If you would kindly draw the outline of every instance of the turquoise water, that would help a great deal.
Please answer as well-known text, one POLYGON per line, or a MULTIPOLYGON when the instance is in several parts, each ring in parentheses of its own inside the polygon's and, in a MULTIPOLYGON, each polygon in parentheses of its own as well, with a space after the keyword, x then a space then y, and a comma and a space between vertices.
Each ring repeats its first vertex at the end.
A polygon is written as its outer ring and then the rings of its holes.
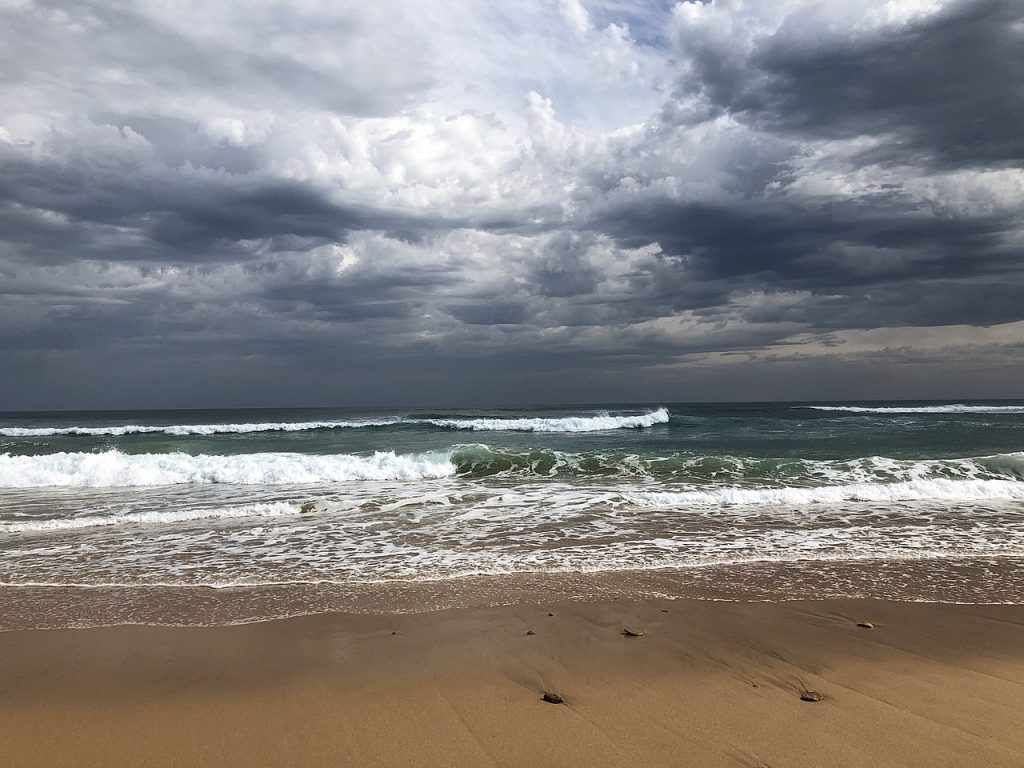
POLYGON ((388 410, 313 409, 0 414, 0 582, 7 584, 228 585, 426 581, 465 576, 686 568, 766 562, 1016 558, 1024 556, 1024 401, 953 403, 669 404, 522 409, 388 410))
POLYGON ((613 450, 640 455, 690 454, 712 456, 843 458, 882 455, 908 459, 1010 453, 1024 449, 1024 400, 960 403, 919 402, 844 404, 681 404, 500 410, 492 409, 431 410, 272 409, 0 414, 0 449, 13 455, 116 449, 127 453, 170 452, 233 454, 281 451, 308 453, 362 453, 388 450, 403 454, 448 449, 461 443, 479 441, 497 447, 525 450, 543 449, 579 453, 613 450), (564 419, 648 414, 665 407, 669 420, 646 429, 561 430, 600 427, 596 424, 519 424, 515 431, 473 429, 481 420, 564 419), (162 431, 119 435, 61 435, 67 428, 105 432, 131 426, 170 430, 184 426, 223 428, 249 427, 260 431, 174 435, 162 431), (342 426, 283 431, 274 427, 318 423, 342 426), (864 412, 816 410, 829 407, 866 408, 864 412), (461 422, 461 428, 435 425, 432 420, 461 422), (24 430, 37 434, 13 437, 9 433, 24 430))

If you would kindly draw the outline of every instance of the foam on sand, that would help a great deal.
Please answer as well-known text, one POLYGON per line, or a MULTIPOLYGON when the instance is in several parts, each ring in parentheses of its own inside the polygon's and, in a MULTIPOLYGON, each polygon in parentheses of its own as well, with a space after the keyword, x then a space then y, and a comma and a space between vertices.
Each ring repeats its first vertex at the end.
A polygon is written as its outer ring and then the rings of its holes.
POLYGON ((28 519, 0 522, 0 533, 59 531, 96 527, 138 524, 169 524, 189 521, 242 518, 270 518, 292 516, 301 514, 300 506, 281 502, 254 504, 229 507, 202 508, 168 511, 153 511, 104 515, 86 515, 68 518, 28 519))
POLYGON ((1024 500, 1024 483, 1010 480, 962 480, 929 479, 890 483, 863 483, 805 488, 736 488, 690 489, 683 491, 644 491, 623 493, 624 501, 641 506, 668 507, 740 505, 760 506, 769 505, 787 506, 849 502, 884 502, 939 501, 944 502, 1002 500, 1024 500))

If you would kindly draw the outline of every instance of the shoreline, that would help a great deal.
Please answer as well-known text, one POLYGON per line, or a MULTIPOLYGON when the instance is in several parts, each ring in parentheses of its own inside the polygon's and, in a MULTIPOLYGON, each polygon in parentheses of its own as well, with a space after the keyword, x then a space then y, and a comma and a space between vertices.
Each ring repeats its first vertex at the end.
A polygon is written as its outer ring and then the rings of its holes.
POLYGON ((118 626, 87 629, 12 630, 0 634, 0 726, 5 735, 5 760, 17 766, 234 765, 773 765, 1017 766, 1024 763, 1024 605, 960 605, 862 600, 788 601, 784 603, 619 599, 593 602, 556 601, 392 614, 332 613, 233 626, 199 627, 118 626), (561 706, 539 700, 545 690, 565 697, 561 706), (821 693, 822 701, 801 701, 804 689, 821 693), (625 628, 644 633, 639 637, 622 636, 625 628))
POLYGON ((579 573, 525 573, 496 576, 468 576, 436 581, 399 581, 369 584, 337 582, 264 584, 217 587, 205 585, 0 585, 0 630, 81 628, 122 625, 183 626, 229 626, 305 616, 340 613, 369 615, 420 614, 448 610, 536 604, 555 601, 596 602, 615 600, 639 601, 652 599, 782 603, 806 600, 866 599, 912 603, 963 605, 1014 605, 1024 603, 1024 557, 932 558, 899 560, 757 562, 687 568, 579 573))

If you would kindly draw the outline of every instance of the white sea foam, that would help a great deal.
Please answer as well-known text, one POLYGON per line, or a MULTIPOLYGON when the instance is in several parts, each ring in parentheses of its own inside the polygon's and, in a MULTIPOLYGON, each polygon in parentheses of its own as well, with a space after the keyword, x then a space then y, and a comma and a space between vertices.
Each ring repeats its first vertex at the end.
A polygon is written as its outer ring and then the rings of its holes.
POLYGON ((547 477, 570 476, 665 478, 693 482, 699 477, 723 486, 733 482, 749 486, 758 480, 785 485, 827 484, 840 485, 862 482, 894 482, 932 477, 947 479, 1024 479, 1024 451, 984 456, 912 460, 878 456, 824 460, 794 458, 692 455, 683 453, 664 456, 646 456, 624 453, 576 453, 545 449, 519 450, 512 448, 482 444, 453 445, 450 454, 460 473, 479 478, 490 475, 519 476, 535 474, 547 477))
POLYGON ((235 455, 128 454, 115 450, 98 453, 58 453, 30 456, 0 454, 0 488, 157 486, 209 484, 268 485, 317 483, 356 480, 428 480, 459 474, 478 479, 493 474, 511 477, 538 474, 546 477, 565 476, 676 478, 694 483, 696 478, 712 479, 724 493, 734 483, 747 493, 754 482, 777 484, 780 492, 806 491, 808 482, 828 488, 895 487, 906 481, 1024 481, 1024 452, 987 456, 910 461, 878 456, 846 460, 818 460, 685 456, 649 458, 626 454, 572 454, 555 451, 519 452, 496 449, 482 445, 455 445, 447 451, 401 455, 382 451, 370 456, 343 454, 256 453, 235 455))
POLYGON ((273 502, 227 507, 199 508, 178 510, 137 512, 103 515, 84 515, 68 518, 28 519, 0 522, 0 533, 56 531, 108 526, 117 526, 135 524, 166 524, 199 520, 245 518, 273 518, 299 515, 301 511, 299 506, 282 502, 273 502))
POLYGON ((325 429, 362 428, 384 426, 401 423, 398 419, 383 420, 335 421, 285 422, 172 425, 117 425, 97 427, 72 426, 23 428, 17 427, 0 427, 0 435, 10 437, 43 437, 63 435, 100 436, 119 436, 135 434, 164 434, 178 436, 205 436, 217 434, 239 434, 263 432, 287 432, 325 429))
POLYGON ((656 424, 663 424, 669 422, 669 412, 663 407, 652 412, 631 416, 619 416, 603 415, 548 418, 539 417, 525 418, 430 419, 424 421, 441 427, 479 431, 573 432, 587 432, 651 427, 656 424))
POLYGON ((551 418, 463 418, 441 419, 411 417, 376 420, 243 423, 176 425, 143 425, 133 424, 90 427, 82 426, 36 427, 0 427, 0 436, 23 438, 67 435, 96 436, 120 436, 138 434, 163 434, 175 436, 206 436, 218 434, 240 434, 264 432, 291 432, 330 429, 355 429, 402 425, 430 425, 445 428, 485 431, 576 432, 585 432, 648 427, 669 421, 669 413, 664 407, 652 412, 631 416, 594 415, 551 418))
POLYGON ((894 502, 927 501, 952 502, 969 501, 1024 500, 1024 483, 1011 480, 969 480, 921 479, 894 483, 862 483, 815 487, 752 488, 730 487, 703 490, 694 488, 683 491, 650 491, 626 492, 621 495, 627 502, 641 506, 670 507, 739 505, 759 506, 774 505, 785 506, 815 504, 832 504, 846 502, 894 502))
POLYGON ((986 405, 950 404, 948 405, 922 406, 881 406, 877 407, 859 406, 794 406, 795 408, 825 411, 873 414, 910 414, 914 413, 953 414, 1001 414, 1024 413, 1024 405, 1008 405, 1002 406, 986 405))
POLYGON ((377 452, 371 456, 339 455, 309 455, 294 453, 262 453, 235 455, 191 455, 183 453, 151 454, 126 454, 113 449, 102 453, 80 453, 64 452, 35 456, 0 455, 0 487, 15 488, 53 486, 104 487, 119 486, 155 486, 185 484, 230 484, 253 485, 300 484, 362 480, 409 480, 445 477, 455 473, 455 467, 445 454, 397 455, 392 452, 377 452))

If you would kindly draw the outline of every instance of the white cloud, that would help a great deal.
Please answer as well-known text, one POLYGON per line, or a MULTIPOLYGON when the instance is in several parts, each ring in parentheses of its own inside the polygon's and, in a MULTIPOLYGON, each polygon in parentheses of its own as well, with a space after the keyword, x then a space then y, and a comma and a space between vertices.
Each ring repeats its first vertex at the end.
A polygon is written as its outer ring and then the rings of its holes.
POLYGON ((591 22, 589 14, 583 5, 579 0, 559 0, 559 11, 562 17, 577 34, 581 35, 585 35, 591 30, 591 22))
POLYGON ((987 292, 989 279, 1013 288, 1008 247, 1021 239, 1024 171, 1003 165, 935 164, 935 153, 886 154, 907 140, 897 126, 867 124, 862 135, 780 129, 753 108, 771 77, 759 56, 833 51, 942 14, 945 4, 928 0, 681 2, 672 9, 612 2, 491 3, 445 0, 420 5, 404 2, 100 2, 62 7, 5 2, 0 36, 0 149, 7 173, 0 279, 17 286, 0 310, 0 338, 23 338, 97 322, 97 340, 119 323, 146 336, 193 340, 204 332, 238 339, 313 338, 331 349, 363 344, 371 333, 395 350, 433 345, 498 353, 509 350, 670 359, 712 348, 830 355, 907 345, 939 353, 936 338, 989 339, 955 329, 927 331, 944 311, 1005 320, 1013 301, 959 299, 958 288, 987 292), (999 265, 950 270, 974 249, 999 265), (912 289, 918 275, 947 291, 933 300, 912 289), (858 329, 865 317, 911 330, 858 329), (952 244, 928 232, 944 225, 952 244))

